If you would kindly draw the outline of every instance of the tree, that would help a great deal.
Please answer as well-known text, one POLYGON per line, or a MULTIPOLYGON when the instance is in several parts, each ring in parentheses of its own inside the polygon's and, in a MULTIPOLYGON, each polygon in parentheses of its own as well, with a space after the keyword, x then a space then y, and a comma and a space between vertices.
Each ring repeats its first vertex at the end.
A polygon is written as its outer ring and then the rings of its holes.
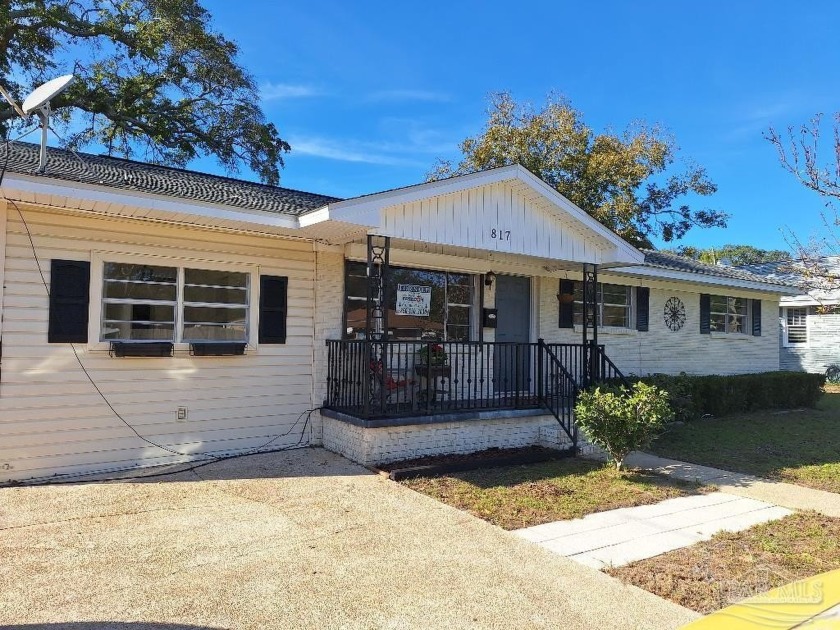
POLYGON ((681 246, 669 251, 685 257, 712 265, 726 261, 730 264, 736 266, 772 262, 778 262, 790 260, 793 256, 790 252, 779 250, 766 250, 747 245, 728 244, 715 248, 699 248, 692 246, 681 246))
MULTIPOLYGON (((6 88, 19 100, 36 86, 55 75, 73 72, 77 78, 68 90, 51 102, 58 122, 69 134, 65 141, 72 149, 99 142, 110 155, 135 156, 154 162, 182 166, 198 156, 213 155, 228 172, 235 173, 242 164, 253 170, 264 183, 277 184, 288 143, 281 139, 274 124, 267 122, 259 105, 258 90, 251 76, 237 63, 238 47, 211 28, 210 15, 196 0, 8 0, 0 4, 0 71, 6 88)), ((0 131, 6 132, 27 125, 3 101, 0 110, 0 131)))
POLYGON ((782 133, 771 127, 764 136, 776 149, 780 164, 802 184, 825 199, 827 211, 822 214, 825 233, 804 237, 788 229, 788 240, 795 250, 798 271, 805 277, 807 286, 814 289, 829 290, 840 288, 840 277, 835 260, 827 259, 840 255, 840 235, 836 232, 840 223, 840 217, 833 201, 840 198, 840 112, 834 113, 827 159, 821 151, 821 139, 824 115, 818 114, 800 127, 790 126, 782 133))
POLYGON ((538 111, 527 105, 518 104, 508 92, 491 94, 487 124, 479 135, 465 139, 459 146, 464 156, 457 167, 440 159, 428 177, 432 180, 517 163, 521 164, 602 223, 635 245, 650 247, 652 237, 659 237, 668 242, 681 238, 693 227, 724 227, 727 216, 718 210, 692 209, 683 198, 690 195, 709 196, 717 190, 702 167, 690 164, 681 172, 671 171, 678 149, 673 139, 660 128, 642 123, 631 126, 621 136, 608 132, 597 134, 584 123, 582 114, 565 101, 549 97, 543 109, 538 111))

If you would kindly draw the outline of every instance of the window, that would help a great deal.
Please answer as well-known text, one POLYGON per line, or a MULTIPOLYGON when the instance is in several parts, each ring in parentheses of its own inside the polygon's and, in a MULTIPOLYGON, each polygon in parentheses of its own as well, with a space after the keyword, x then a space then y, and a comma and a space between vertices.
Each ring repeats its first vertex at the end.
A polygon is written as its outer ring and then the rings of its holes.
POLYGON ((739 298, 714 295, 710 295, 710 331, 728 333, 748 333, 749 311, 749 300, 745 298, 739 298))
MULTIPOLYGON (((389 289, 387 297, 388 339, 407 340, 469 341, 471 337, 475 291, 475 275, 396 267, 390 267, 389 289), (418 299, 421 305, 418 310, 420 314, 409 314, 401 305, 398 309, 398 297, 401 301, 409 291, 415 291, 424 297, 418 299)), ((365 263, 347 261, 345 269, 345 305, 346 339, 364 338, 366 323, 367 276, 365 263)))
MULTIPOLYGON (((596 288, 599 326, 629 328, 633 325, 631 319, 632 293, 632 288, 627 286, 597 283, 596 288)), ((583 282, 575 282, 574 303, 574 325, 583 325, 583 282)))
POLYGON ((247 342, 249 315, 249 273, 129 263, 105 262, 103 272, 102 310, 100 340, 106 341, 230 342, 247 342))
POLYGON ((784 331, 784 335, 785 345, 802 345, 808 343, 807 325, 808 307, 800 308, 785 308, 784 331))

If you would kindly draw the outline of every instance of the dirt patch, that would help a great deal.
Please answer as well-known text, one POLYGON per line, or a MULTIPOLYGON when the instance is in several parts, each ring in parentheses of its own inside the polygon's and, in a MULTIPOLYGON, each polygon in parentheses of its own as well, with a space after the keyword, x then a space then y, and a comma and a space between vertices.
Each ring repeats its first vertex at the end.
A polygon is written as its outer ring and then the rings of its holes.
POLYGON ((605 570, 609 574, 698 612, 708 614, 746 598, 799 579, 840 568, 840 519, 823 516, 813 512, 805 512, 762 524, 737 533, 721 532, 708 541, 618 568, 605 570))

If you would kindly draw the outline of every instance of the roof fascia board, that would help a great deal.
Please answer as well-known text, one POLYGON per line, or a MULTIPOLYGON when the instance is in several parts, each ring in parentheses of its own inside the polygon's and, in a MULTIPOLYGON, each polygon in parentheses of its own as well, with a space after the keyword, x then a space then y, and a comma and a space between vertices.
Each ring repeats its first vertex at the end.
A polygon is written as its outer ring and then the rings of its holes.
POLYGON ((16 190, 38 194, 53 195, 68 198, 146 208, 176 214, 189 214, 212 219, 222 219, 250 223, 255 225, 294 229, 299 227, 295 217, 255 210, 247 211, 227 206, 191 201, 179 201, 169 197, 140 192, 115 192, 109 188, 99 187, 85 183, 51 179, 46 183, 43 176, 37 177, 7 173, 2 186, 7 195, 16 190))
POLYGON ((718 276, 709 276, 687 272, 649 267, 626 267, 615 269, 612 273, 619 275, 682 281, 694 284, 700 284, 725 287, 740 288, 770 293, 775 293, 783 295, 797 295, 802 292, 798 288, 766 283, 743 280, 718 276))

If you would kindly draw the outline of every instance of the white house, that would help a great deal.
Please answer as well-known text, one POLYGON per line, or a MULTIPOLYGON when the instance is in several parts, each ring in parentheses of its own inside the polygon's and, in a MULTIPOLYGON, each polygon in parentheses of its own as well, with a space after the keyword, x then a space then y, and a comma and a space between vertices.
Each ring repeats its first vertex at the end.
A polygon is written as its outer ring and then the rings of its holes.
POLYGON ((840 292, 836 279, 840 270, 840 256, 824 256, 809 263, 810 274, 806 272, 802 262, 788 261, 744 266, 747 271, 775 281, 781 281, 798 286, 800 290, 797 295, 783 296, 780 302, 780 369, 824 373, 831 365, 840 365, 840 292))
POLYGON ((345 200, 149 164, 50 149, 46 174, 36 174, 37 146, 12 144, 0 199, 0 362, 0 482, 148 466, 266 447, 319 444, 365 463, 498 446, 569 443, 577 437, 569 410, 576 390, 591 381, 635 373, 745 373, 779 369, 777 317, 780 297, 796 292, 784 282, 635 249, 519 165, 345 200))

